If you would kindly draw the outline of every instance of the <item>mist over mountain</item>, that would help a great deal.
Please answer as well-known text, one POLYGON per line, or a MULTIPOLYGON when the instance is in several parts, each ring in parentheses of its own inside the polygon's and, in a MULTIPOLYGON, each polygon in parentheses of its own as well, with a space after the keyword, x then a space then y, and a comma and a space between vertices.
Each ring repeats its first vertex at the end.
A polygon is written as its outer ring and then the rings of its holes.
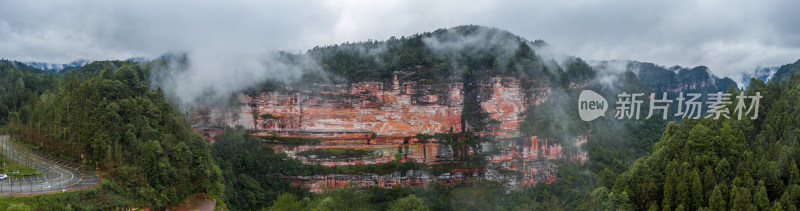
MULTIPOLYGON (((68 63, 61 64, 57 63, 50 63, 46 62, 34 61, 25 62, 8 60, 4 59, 0 59, 0 62, 12 65, 14 65, 16 69, 24 70, 26 69, 37 70, 46 72, 59 74, 82 67, 91 63, 95 61, 85 59, 81 59, 68 63)), ((128 58, 124 61, 138 62, 140 63, 149 61, 150 59, 142 57, 128 58)))
POLYGON ((775 66, 773 67, 758 67, 751 73, 743 73, 741 77, 741 83, 745 85, 748 83, 750 78, 756 78, 764 81, 767 82, 773 77, 780 67, 779 66, 775 66))
MULTIPOLYGON (((158 74, 154 74, 152 80, 169 94, 187 104, 225 102, 232 94, 245 90, 261 89, 275 82, 285 85, 301 86, 311 83, 340 83, 364 81, 388 81, 396 71, 404 72, 400 77, 427 83, 438 81, 459 81, 465 69, 482 70, 487 76, 502 75, 522 78, 548 78, 556 81, 566 69, 576 61, 581 62, 578 58, 559 52, 557 46, 552 46, 541 40, 531 41, 505 30, 477 25, 465 25, 399 37, 393 36, 385 40, 369 40, 314 47, 303 53, 276 52, 261 56, 229 57, 220 58, 206 53, 184 53, 180 58, 167 54, 157 59, 165 62, 158 74)), ((589 61, 595 71, 618 74, 630 71, 636 74, 640 80, 655 91, 682 91, 700 88, 719 90, 729 86, 745 87, 750 77, 767 81, 777 74, 779 67, 757 68, 753 74, 743 74, 739 80, 715 76, 712 70, 704 66, 693 67, 667 66, 640 61, 616 60, 612 61, 589 61)), ((68 64, 57 64, 42 62, 4 62, 20 66, 25 65, 31 68, 53 73, 72 70, 91 62, 87 60, 77 60, 68 64)), ((148 62, 147 58, 132 58, 127 61, 148 62)))
POLYGON ((780 82, 785 82, 791 78, 793 74, 794 75, 799 72, 800 72, 800 60, 797 61, 793 63, 783 65, 778 68, 771 79, 776 80, 780 82))
POLYGON ((40 62, 25 62, 26 65, 43 70, 50 72, 58 72, 64 69, 71 67, 73 68, 80 67, 92 62, 88 60, 84 59, 80 59, 66 64, 59 64, 40 62))
MULTIPOLYGON (((552 46, 541 40, 531 41, 505 30, 477 25, 466 25, 399 37, 393 36, 385 40, 369 40, 314 47, 303 53, 276 52, 260 56, 235 56, 216 57, 207 53, 184 53, 177 57, 167 54, 157 59, 165 61, 161 75, 156 74, 154 80, 168 92, 189 103, 198 102, 225 101, 230 94, 255 87, 263 86, 265 81, 279 82, 285 85, 301 85, 309 82, 318 83, 338 83, 376 80, 388 81, 396 71, 404 72, 403 77, 427 83, 437 80, 459 80, 465 69, 482 70, 488 75, 504 75, 518 77, 523 79, 543 77, 556 80, 571 64, 583 62, 576 57, 559 52, 557 46, 552 46)), ((752 75, 743 75, 741 80, 735 81, 726 77, 721 78, 713 74, 713 70, 703 66, 691 68, 676 66, 669 67, 642 61, 617 60, 613 61, 590 61, 590 65, 597 71, 619 74, 628 71, 635 73, 645 84, 658 91, 688 89, 692 87, 726 87, 738 83, 741 88, 750 77, 756 77, 766 81, 777 71, 777 67, 759 69, 752 75)), ((23 64, 49 72, 73 69, 88 64, 89 60, 78 60, 68 64, 55 64, 40 62, 28 62, 23 64)), ((147 62, 145 58, 133 58, 128 61, 147 62)))

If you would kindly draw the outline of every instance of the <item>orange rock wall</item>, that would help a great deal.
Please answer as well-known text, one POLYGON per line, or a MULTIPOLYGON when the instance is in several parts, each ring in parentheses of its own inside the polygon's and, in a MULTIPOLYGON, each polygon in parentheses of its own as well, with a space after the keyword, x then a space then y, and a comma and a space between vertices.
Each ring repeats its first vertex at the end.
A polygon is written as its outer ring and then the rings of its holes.
POLYGON ((519 125, 521 121, 519 114, 525 111, 528 107, 524 105, 524 99, 523 93, 518 82, 507 77, 504 82, 504 78, 496 77, 491 79, 490 84, 484 84, 485 90, 491 90, 491 95, 489 99, 482 102, 480 104, 483 111, 489 113, 492 119, 501 122, 495 128, 491 128, 490 132, 498 136, 498 138, 506 138, 519 136, 519 125))
POLYGON ((245 102, 256 106, 252 108, 260 114, 269 114, 279 118, 257 118, 254 129, 266 131, 303 131, 324 133, 343 132, 374 132, 382 136, 409 136, 418 133, 432 133, 449 131, 452 127, 454 132, 460 132, 461 105, 464 101, 461 94, 462 84, 450 84, 445 97, 437 94, 421 94, 412 88, 384 90, 381 82, 365 82, 351 85, 344 94, 340 92, 332 95, 320 96, 315 93, 299 93, 287 94, 275 92, 263 93, 255 97, 243 96, 245 102), (419 99, 412 99, 412 95, 417 95, 419 99), (346 95, 342 97, 336 95, 346 95))
MULTIPOLYGON (((461 132, 461 116, 464 99, 463 84, 459 83, 425 85, 412 82, 402 82, 395 77, 390 86, 381 82, 363 82, 351 84, 327 85, 316 85, 310 90, 301 90, 286 92, 267 92, 252 96, 242 94, 238 97, 243 106, 231 108, 208 107, 199 109, 193 120, 193 128, 221 128, 240 125, 247 129, 255 130, 262 135, 276 134, 280 136, 297 137, 309 137, 325 139, 359 139, 368 137, 373 131, 382 137, 407 137, 418 133, 461 132)), ((494 77, 486 80, 479 86, 480 96, 478 100, 483 111, 488 113, 492 119, 498 122, 480 133, 493 135, 497 138, 508 138, 519 137, 518 127, 522 119, 519 114, 525 112, 528 106, 542 103, 548 99, 549 88, 533 88, 527 91, 522 89, 517 79, 509 77, 494 77)))
MULTIPOLYGON (((321 135, 306 135, 317 138, 343 138, 332 133, 340 132, 368 134, 374 132, 383 137, 398 137, 411 136, 420 133, 431 134, 441 132, 461 132, 461 116, 463 101, 463 85, 459 83, 431 85, 419 85, 412 82, 402 83, 395 78, 391 86, 387 86, 382 82, 364 82, 347 85, 326 86, 324 91, 304 91, 293 93, 267 92, 253 97, 242 95, 241 101, 259 114, 268 114, 277 118, 257 118, 249 128, 258 130, 262 133, 276 133, 280 135, 293 136, 298 132, 317 133, 321 135)), ((488 96, 480 103, 483 110, 491 115, 492 119, 500 121, 499 125, 487 132, 502 138, 515 137, 519 136, 518 126, 521 121, 519 114, 524 111, 530 103, 540 103, 539 97, 528 103, 517 79, 494 77, 484 84, 482 92, 488 96)))

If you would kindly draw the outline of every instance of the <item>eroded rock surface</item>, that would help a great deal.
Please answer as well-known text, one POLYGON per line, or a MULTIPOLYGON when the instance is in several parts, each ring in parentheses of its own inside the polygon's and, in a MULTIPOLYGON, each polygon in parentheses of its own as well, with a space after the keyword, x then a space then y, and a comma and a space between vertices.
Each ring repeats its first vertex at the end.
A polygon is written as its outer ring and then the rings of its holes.
POLYGON ((346 185, 390 187, 397 185, 425 186, 431 182, 438 182, 448 184, 461 181, 482 180, 502 181, 507 187, 514 189, 543 182, 550 183, 555 179, 557 169, 554 160, 563 159, 585 162, 588 156, 580 148, 586 141, 586 134, 573 141, 575 149, 566 154, 561 142, 535 136, 529 137, 520 137, 519 125, 527 108, 547 101, 551 90, 541 87, 523 88, 515 77, 495 77, 482 80, 477 86, 476 95, 481 111, 488 114, 488 127, 476 133, 480 136, 493 137, 493 141, 484 142, 477 148, 436 139, 425 141, 417 140, 415 134, 458 133, 462 131, 462 111, 465 101, 464 85, 460 82, 433 84, 422 84, 400 81, 396 75, 389 85, 383 82, 365 82, 335 85, 317 85, 314 89, 267 92, 251 95, 238 95, 241 106, 233 108, 207 108, 194 117, 195 129, 212 139, 225 127, 238 125, 250 130, 253 135, 313 138, 324 140, 320 143, 299 145, 270 144, 276 151, 280 151, 307 164, 329 166, 365 165, 385 163, 399 159, 400 163, 411 161, 434 165, 451 162, 459 162, 464 157, 477 153, 490 155, 485 158, 489 164, 479 168, 453 168, 435 175, 424 171, 397 172, 387 175, 338 175, 286 176, 296 185, 304 186, 315 192, 346 185), (333 157, 301 156, 297 154, 308 150, 327 148, 369 150, 369 156, 342 158, 333 157))
MULTIPOLYGON (((422 133, 430 134, 448 132, 462 132, 461 117, 464 100, 463 85, 459 82, 444 84, 423 85, 412 82, 401 82, 396 78, 390 86, 381 82, 364 82, 345 85, 320 85, 317 90, 304 90, 293 92, 266 92, 253 96, 243 95, 239 96, 242 106, 235 108, 202 108, 195 118, 195 128, 220 128, 239 125, 263 134, 276 133, 282 136, 292 136, 339 139, 346 138, 361 138, 373 132, 382 137, 404 137, 422 133)), ((479 99, 482 110, 490 115, 491 119, 500 123, 495 127, 489 128, 483 132, 493 134, 501 138, 519 137, 520 113, 524 112, 530 104, 539 104, 547 99, 547 90, 523 90, 515 78, 494 77, 484 82, 479 91, 483 97, 479 99)))

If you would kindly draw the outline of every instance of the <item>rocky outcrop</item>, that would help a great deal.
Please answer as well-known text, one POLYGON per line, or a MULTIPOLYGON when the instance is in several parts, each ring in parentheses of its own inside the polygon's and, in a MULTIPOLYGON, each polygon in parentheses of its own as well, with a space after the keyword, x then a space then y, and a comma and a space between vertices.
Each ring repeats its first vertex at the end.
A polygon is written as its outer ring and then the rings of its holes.
POLYGON ((492 120, 496 125, 491 126, 487 132, 497 135, 499 139, 519 136, 519 123, 521 122, 520 113, 524 112, 527 107, 524 101, 525 97, 520 87, 519 82, 512 78, 504 78, 496 77, 491 79, 490 83, 484 85, 485 90, 489 90, 491 94, 489 98, 480 103, 480 105, 483 111, 489 113, 492 120))
POLYGON ((449 131, 459 132, 462 97, 461 93, 462 85, 457 83, 444 86, 446 92, 439 94, 430 85, 415 89, 412 83, 399 84, 396 82, 391 89, 384 89, 384 84, 380 82, 362 82, 327 93, 300 92, 289 94, 275 92, 263 93, 253 97, 243 96, 245 102, 249 103, 253 112, 263 115, 255 121, 255 130, 268 132, 301 131, 322 133, 349 132, 374 132, 381 136, 392 137, 400 137, 413 135, 418 132, 425 133, 433 133, 449 131))
MULTIPOLYGON (((301 90, 290 92, 267 92, 251 96, 239 95, 242 106, 238 108, 203 108, 195 118, 195 128, 217 128, 239 125, 262 134, 276 134, 282 136, 310 137, 332 139, 354 139, 365 138, 373 132, 382 137, 406 137, 421 133, 461 132, 461 117, 464 100, 463 85, 459 82, 443 84, 418 84, 414 82, 402 82, 395 77, 390 86, 381 82, 363 82, 346 85, 318 85, 315 90, 301 90)), ((481 85, 479 102, 482 110, 490 115, 494 126, 486 129, 483 133, 495 135, 500 138, 509 138, 519 136, 518 126, 521 121, 519 114, 525 111, 529 105, 540 103, 547 99, 547 89, 523 90, 515 78, 492 77, 481 85)))
MULTIPOLYGON (((320 143, 298 145, 270 144, 272 148, 306 164, 328 166, 365 165, 387 163, 398 159, 402 162, 412 161, 433 165, 449 162, 460 162, 464 157, 479 154, 490 162, 481 168, 454 168, 434 175, 423 171, 398 172, 388 175, 335 175, 289 176, 293 184, 306 187, 315 192, 346 185, 390 187, 397 185, 425 186, 433 182, 449 184, 461 181, 484 180, 500 181, 509 188, 514 189, 543 182, 549 183, 554 180, 557 172, 556 159, 569 159, 585 162, 586 154, 579 150, 566 152, 561 142, 539 137, 520 137, 519 126, 528 107, 548 101, 550 91, 546 85, 523 88, 517 78, 509 77, 493 77, 470 82, 470 105, 479 105, 480 112, 486 113, 488 126, 476 132, 479 136, 492 137, 494 141, 482 142, 479 147, 451 143, 445 140, 430 139, 422 142, 416 138, 415 134, 456 133, 462 132, 462 113, 465 106, 465 91, 462 82, 422 84, 411 81, 402 81, 396 74, 390 82, 375 81, 333 85, 315 85, 308 89, 270 92, 238 96, 241 106, 234 108, 207 108, 194 117, 195 128, 209 138, 214 138, 223 127, 240 125, 256 135, 323 139, 320 143), (370 152, 356 157, 317 156, 306 151, 314 149, 354 149, 349 151, 370 152)), ((585 136, 581 136, 575 143, 578 149, 585 141, 585 136)))

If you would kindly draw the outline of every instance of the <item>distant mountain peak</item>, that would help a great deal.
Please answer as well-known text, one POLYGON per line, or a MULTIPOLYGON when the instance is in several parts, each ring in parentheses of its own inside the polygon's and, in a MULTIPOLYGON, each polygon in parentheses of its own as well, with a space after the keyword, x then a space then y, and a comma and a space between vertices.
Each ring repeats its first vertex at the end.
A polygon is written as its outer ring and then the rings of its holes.
POLYGON ((83 59, 79 59, 70 63, 62 64, 55 63, 39 62, 23 62, 23 64, 39 69, 43 70, 47 72, 58 72, 66 68, 71 67, 76 68, 74 67, 79 67, 83 66, 92 62, 91 60, 83 59))

